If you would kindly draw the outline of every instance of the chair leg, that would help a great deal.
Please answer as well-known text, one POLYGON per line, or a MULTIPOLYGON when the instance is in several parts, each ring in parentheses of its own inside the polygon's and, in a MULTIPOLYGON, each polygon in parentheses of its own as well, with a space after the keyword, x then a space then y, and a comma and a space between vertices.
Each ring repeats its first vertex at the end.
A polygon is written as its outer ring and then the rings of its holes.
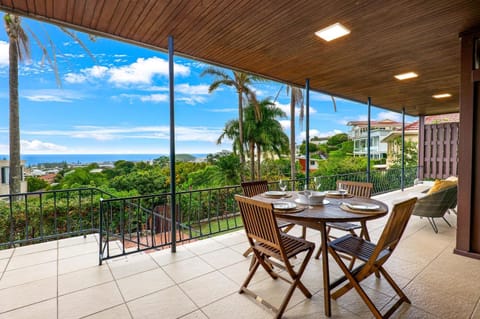
POLYGON ((428 220, 435 233, 438 233, 438 229, 433 218, 429 217, 427 217, 428 220))
MULTIPOLYGON (((320 243, 319 248, 314 258, 317 259, 319 259, 320 256, 322 251, 322 245, 326 243, 320 243)), ((328 227, 327 225, 326 230, 326 236, 327 234, 326 238, 328 239, 329 238, 329 234, 331 230, 331 227, 328 227)))
POLYGON ((448 221, 443 215, 442 217, 445 222, 446 222, 449 227, 451 227, 451 225, 448 221))

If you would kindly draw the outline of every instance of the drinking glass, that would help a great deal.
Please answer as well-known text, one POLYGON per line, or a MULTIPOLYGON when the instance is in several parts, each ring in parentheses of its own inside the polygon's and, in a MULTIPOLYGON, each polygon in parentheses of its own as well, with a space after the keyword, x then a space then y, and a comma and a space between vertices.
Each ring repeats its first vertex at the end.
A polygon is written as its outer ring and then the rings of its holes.
POLYGON ((312 206, 311 205, 311 198, 313 195, 313 191, 308 189, 308 184, 305 184, 304 189, 304 194, 305 196, 308 200, 308 204, 309 204, 308 208, 310 209, 314 207, 312 206))
POLYGON ((279 187, 281 191, 285 192, 287 188, 287 182, 283 180, 279 180, 279 187))
POLYGON ((342 199, 344 199, 344 197, 347 192, 346 185, 345 185, 341 183, 338 186, 338 190, 341 195, 342 195, 342 199))
POLYGON ((319 177, 314 177, 314 183, 317 191, 319 191, 321 186, 321 178, 319 177))

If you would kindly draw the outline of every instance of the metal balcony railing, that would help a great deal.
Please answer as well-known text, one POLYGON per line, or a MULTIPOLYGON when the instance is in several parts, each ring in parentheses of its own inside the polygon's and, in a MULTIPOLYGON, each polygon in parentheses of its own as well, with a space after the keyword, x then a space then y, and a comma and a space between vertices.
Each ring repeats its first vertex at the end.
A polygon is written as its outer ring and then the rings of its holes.
MULTIPOLYGON (((140 251, 170 247, 174 243, 182 243, 234 230, 243 227, 234 198, 234 194, 242 194, 241 186, 237 185, 207 189, 176 192, 175 220, 171 215, 172 194, 168 193, 118 198, 97 188, 86 188, 27 193, 11 195, 0 195, 0 249, 67 237, 96 233, 100 233, 99 248, 100 261, 140 251), (177 232, 172 232, 173 221, 177 232)), ((373 195, 401 189, 401 169, 391 169, 382 171, 371 171, 370 181, 374 183, 373 195)), ((353 173, 321 176, 321 190, 335 189, 337 180, 367 181, 367 171, 353 173)), ((405 186, 411 186, 417 176, 417 167, 405 168, 405 186)), ((305 183, 305 179, 289 180, 289 190, 303 190, 305 183)), ((278 182, 271 182, 269 186, 271 190, 278 190, 278 182)))

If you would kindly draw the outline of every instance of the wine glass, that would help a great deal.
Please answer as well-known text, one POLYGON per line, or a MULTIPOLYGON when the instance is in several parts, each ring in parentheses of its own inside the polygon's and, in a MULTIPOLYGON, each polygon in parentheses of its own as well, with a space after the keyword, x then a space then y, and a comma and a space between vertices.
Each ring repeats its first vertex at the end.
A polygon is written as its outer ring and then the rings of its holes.
POLYGON ((281 191, 285 192, 287 188, 287 182, 283 180, 279 180, 279 187, 281 191))
POLYGON ((342 195, 342 199, 344 199, 345 195, 347 192, 346 185, 345 185, 341 183, 339 183, 338 186, 338 190, 341 195, 342 195))
POLYGON ((321 186, 321 178, 317 176, 318 177, 314 177, 314 183, 317 191, 319 191, 321 186))
POLYGON ((311 206, 311 198, 313 195, 313 191, 308 189, 308 184, 306 183, 304 187, 304 194, 305 196, 308 200, 308 204, 309 204, 308 208, 310 209, 314 207, 311 206))

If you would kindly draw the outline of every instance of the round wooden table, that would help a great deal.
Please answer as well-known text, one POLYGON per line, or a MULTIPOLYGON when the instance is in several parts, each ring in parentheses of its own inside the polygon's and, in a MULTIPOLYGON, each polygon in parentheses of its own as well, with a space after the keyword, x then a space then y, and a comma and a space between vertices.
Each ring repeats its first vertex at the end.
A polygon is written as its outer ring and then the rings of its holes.
POLYGON ((283 220, 321 231, 322 257, 324 289, 324 294, 325 316, 331 316, 330 292, 330 284, 328 258, 327 235, 326 230, 326 224, 332 222, 358 222, 365 223, 366 221, 376 219, 385 216, 388 212, 388 206, 382 202, 369 198, 349 197, 348 195, 344 197, 338 196, 324 198, 330 203, 321 205, 309 205, 296 202, 295 200, 299 198, 298 192, 288 192, 287 196, 283 198, 275 197, 269 197, 264 194, 257 195, 253 197, 254 199, 272 203, 282 201, 295 202, 298 208, 305 208, 300 211, 291 210, 287 211, 276 210, 277 217, 283 220), (378 205, 379 208, 375 210, 358 210, 356 213, 341 203, 358 204, 369 204, 378 205))

